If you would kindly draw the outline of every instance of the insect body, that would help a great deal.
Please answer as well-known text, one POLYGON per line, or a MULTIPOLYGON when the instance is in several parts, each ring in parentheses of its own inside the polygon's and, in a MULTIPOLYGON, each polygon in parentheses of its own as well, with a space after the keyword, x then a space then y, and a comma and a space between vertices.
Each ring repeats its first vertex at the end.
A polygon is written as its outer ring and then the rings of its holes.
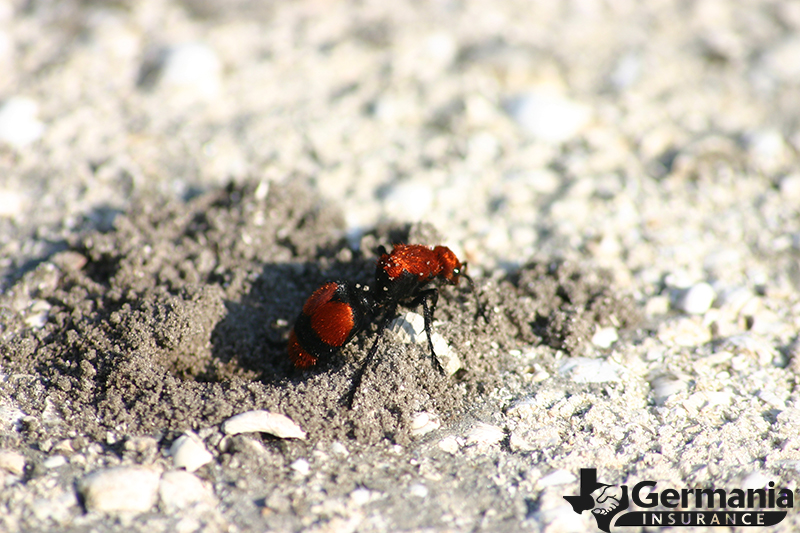
MULTIPOLYGON (((433 349, 431 326, 438 299, 438 289, 429 285, 436 280, 456 286, 461 277, 465 277, 474 293, 474 282, 465 272, 466 263, 461 263, 453 252, 445 246, 434 246, 396 244, 390 254, 382 246, 375 272, 375 283, 373 288, 344 281, 328 282, 315 291, 307 300, 289 336, 288 352, 294 366, 300 369, 307 369, 332 356, 366 326, 372 320, 381 317, 375 340, 362 365, 354 378, 348 401, 351 404, 364 372, 376 352, 381 338, 389 323, 395 316, 398 305, 412 307, 423 306, 425 329, 434 366, 444 373, 433 349)), ((478 301, 478 314, 486 318, 483 308, 478 301)))

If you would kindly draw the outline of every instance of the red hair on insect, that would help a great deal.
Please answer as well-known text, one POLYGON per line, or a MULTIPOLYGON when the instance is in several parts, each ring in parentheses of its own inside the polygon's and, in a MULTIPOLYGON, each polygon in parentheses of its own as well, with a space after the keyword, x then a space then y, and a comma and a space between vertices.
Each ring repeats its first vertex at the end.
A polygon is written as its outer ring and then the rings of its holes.
POLYGON ((374 304, 368 287, 345 281, 327 282, 317 289, 306 301, 289 336, 288 351, 291 360, 296 368, 305 369, 315 366, 321 359, 327 359, 343 346, 362 329, 372 315, 374 304))

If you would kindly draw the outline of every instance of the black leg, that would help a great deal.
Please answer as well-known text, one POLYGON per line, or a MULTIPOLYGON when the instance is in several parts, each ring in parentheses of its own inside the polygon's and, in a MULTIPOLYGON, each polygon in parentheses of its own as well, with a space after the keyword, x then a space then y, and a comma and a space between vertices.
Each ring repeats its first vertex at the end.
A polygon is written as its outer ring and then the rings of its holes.
POLYGON ((414 307, 422 304, 423 308, 424 325, 428 340, 429 348, 431 353, 431 357, 434 367, 443 374, 446 374, 434 351, 432 340, 432 325, 433 317, 438 301, 438 290, 434 287, 421 292, 411 303, 409 307, 414 307))

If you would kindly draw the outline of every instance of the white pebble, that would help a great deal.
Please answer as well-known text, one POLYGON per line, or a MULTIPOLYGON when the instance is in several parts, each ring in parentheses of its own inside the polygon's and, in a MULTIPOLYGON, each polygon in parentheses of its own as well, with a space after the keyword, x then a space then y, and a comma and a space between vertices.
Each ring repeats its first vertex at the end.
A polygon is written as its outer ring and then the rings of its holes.
POLYGON ((496 444, 505 438, 505 434, 503 430, 496 426, 484 423, 478 423, 466 434, 466 444, 469 445, 475 444, 485 446, 496 444))
POLYGON ((170 454, 173 458, 175 468, 183 468, 188 472, 193 472, 209 462, 213 459, 212 454, 208 451, 200 438, 193 432, 187 431, 172 443, 170 450, 170 454))
POLYGON ((6 189, 0 189, 0 217, 14 217, 22 212, 23 204, 23 196, 18 192, 6 189))
POLYGON ((146 512, 157 502, 160 476, 159 471, 151 468, 141 467, 117 467, 111 469, 96 471, 81 479, 78 484, 78 489, 82 496, 87 511, 110 512, 146 512))
MULTIPOLYGON (((408 312, 398 317, 390 323, 389 329, 395 337, 397 341, 406 344, 414 343, 427 345, 427 337, 424 327, 424 317, 415 312, 408 312)), ((434 351, 442 367, 447 375, 452 375, 462 368, 462 363, 458 355, 449 345, 442 335, 434 332, 431 336, 431 341, 434 347, 434 351)))
POLYGON ((213 505, 216 501, 209 487, 195 475, 185 471, 177 470, 164 473, 160 481, 158 490, 161 501, 162 510, 166 513, 170 514, 198 503, 213 505))
POLYGON ((556 470, 538 480, 537 485, 540 488, 569 484, 576 481, 576 476, 567 470, 559 469, 561 470, 556 470))
POLYGON ((657 295, 649 298, 645 305, 645 312, 647 316, 653 316, 666 314, 670 308, 670 299, 666 296, 657 295))
POLYGON ((11 97, 0 108, 0 140, 16 148, 22 148, 39 139, 44 131, 44 126, 38 118, 38 105, 34 100, 24 97, 11 97))
POLYGON ((270 434, 280 438, 290 438, 305 439, 306 434, 299 426, 286 416, 279 414, 263 410, 255 410, 239 414, 230 418, 223 423, 222 430, 226 435, 233 435, 241 433, 256 432, 262 432, 270 434))
MULTIPOLYGON (((12 405, 4 402, 0 400, 0 430, 18 430, 21 424, 21 420, 25 418, 26 414, 12 405)), ((5 376, 0 372, 0 380, 4 380, 5 376)))
POLYGON ((591 342, 596 346, 602 348, 609 348, 613 343, 617 341, 619 337, 616 328, 612 327, 607 327, 603 328, 599 328, 592 337, 591 342))
MULTIPOLYGON (((545 508, 534 513, 538 523, 545 524, 547 533, 568 533, 583 532, 587 531, 587 523, 582 515, 575 512, 570 504, 565 504, 554 507, 545 508)), ((597 529, 592 530, 597 531, 597 529)))
POLYGON ((681 317, 676 320, 669 320, 662 323, 658 326, 657 338, 666 345, 691 346, 698 346, 708 342, 711 338, 710 328, 702 323, 702 319, 698 317, 681 317))
POLYGON ((434 200, 433 190, 429 184, 419 180, 408 182, 401 182, 395 185, 391 186, 385 197, 384 204, 389 214, 398 218, 413 220, 423 219, 430 213, 434 200))
POLYGON ((439 441, 438 447, 442 450, 448 453, 453 454, 457 453, 460 447, 460 445, 457 438, 453 436, 448 436, 439 441))
POLYGON ((52 469, 60 467, 68 463, 65 457, 61 455, 55 455, 44 459, 43 466, 48 469, 52 469))
POLYGON ((716 297, 716 293, 712 286, 705 282, 700 282, 684 290, 677 292, 674 302, 674 307, 688 314, 701 315, 707 312, 711 307, 716 297))
POLYGON ((770 390, 766 390, 762 389, 758 394, 758 398, 770 406, 770 407, 778 409, 782 411, 786 409, 786 403, 785 398, 782 398, 770 390))
POLYGON ((349 452, 347 448, 340 442, 336 441, 337 442, 332 443, 330 447, 331 451, 336 455, 343 457, 349 456, 349 452))
POLYGON ((789 150, 782 135, 778 130, 771 129, 750 132, 746 138, 748 148, 748 152, 752 161, 758 165, 763 171, 769 173, 778 171, 788 159, 789 155, 789 150))
POLYGON ((413 436, 421 436, 426 434, 439 428, 441 424, 437 417, 426 412, 421 412, 414 415, 410 425, 410 431, 413 436))
POLYGON ((197 43, 190 43, 177 46, 167 51, 162 64, 159 81, 159 86, 185 95, 207 99, 214 98, 219 94, 221 87, 221 81, 222 65, 215 51, 205 44, 197 43))
POLYGON ((51 309, 51 305, 47 302, 43 300, 34 300, 28 310, 28 314, 23 321, 32 329, 41 329, 46 323, 49 317, 49 310, 51 309))
POLYGON ((800 173, 793 173, 782 178, 779 183, 780 192, 782 197, 787 200, 792 200, 800 202, 800 173))
POLYGON ((12 451, 0 451, 0 468, 14 475, 19 476, 23 474, 26 462, 23 455, 12 451))
POLYGON ((734 287, 722 291, 718 294, 717 299, 718 305, 722 308, 726 308, 735 313, 740 313, 745 307, 748 304, 756 298, 750 290, 744 287, 734 287))
POLYGON ((633 52, 629 52, 620 57, 609 76, 609 80, 616 90, 625 90, 639 80, 643 71, 641 58, 639 54, 633 52))
POLYGON ((543 142, 560 143, 568 140, 578 134, 580 130, 586 126, 591 118, 591 109, 586 105, 570 100, 552 88, 542 87, 533 90, 519 97, 506 106, 509 113, 522 129, 534 138, 543 142))
POLYGON ((654 398, 657 405, 663 405, 672 396, 687 389, 687 380, 671 375, 658 375, 650 380, 650 384, 653 391, 654 398))
POLYGON ((64 524, 75 516, 75 509, 78 505, 78 501, 74 492, 70 490, 62 492, 60 489, 56 489, 46 497, 36 499, 30 507, 33 514, 40 521, 46 521, 51 520, 60 525, 64 524))
POLYGON ((752 489, 763 489, 767 488, 770 481, 775 481, 775 479, 761 472, 756 471, 747 475, 741 482, 741 488, 745 490, 752 489))
POLYGON ((351 492, 349 496, 349 503, 354 507, 361 507, 369 503, 372 498, 373 500, 373 493, 368 489, 361 487, 351 492))
POLYGON ((408 491, 409 495, 425 499, 429 493, 429 491, 425 485, 421 484, 415 484, 410 486, 408 491))
POLYGON ((394 334, 397 341, 406 344, 425 342, 424 320, 423 316, 413 312, 408 312, 399 316, 390 323, 389 330, 394 334))
POLYGON ((792 36, 785 39, 766 51, 762 58, 763 65, 772 76, 779 80, 790 82, 795 82, 800 81, 800 36, 790 34, 792 36))
POLYGON ((309 474, 310 470, 310 465, 308 461, 304 459, 300 458, 290 464, 290 468, 291 468, 300 474, 305 476, 309 474))
POLYGON ((594 383, 615 382, 620 380, 615 365, 605 360, 580 357, 565 359, 558 370, 561 374, 569 376, 571 380, 577 383, 594 383))

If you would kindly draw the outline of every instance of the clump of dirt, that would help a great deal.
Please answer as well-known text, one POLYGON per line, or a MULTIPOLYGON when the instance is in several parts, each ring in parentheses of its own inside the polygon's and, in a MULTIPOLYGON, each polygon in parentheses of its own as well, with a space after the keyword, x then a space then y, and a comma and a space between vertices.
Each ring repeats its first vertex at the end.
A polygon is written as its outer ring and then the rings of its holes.
POLYGON ((454 377, 444 377, 432 367, 426 347, 396 345, 386 335, 377 358, 365 374, 351 411, 345 404, 354 375, 374 338, 374 326, 342 350, 341 357, 326 367, 300 374, 291 368, 285 349, 287 335, 305 298, 325 280, 346 279, 368 283, 373 275, 377 244, 435 241, 436 233, 427 226, 379 228, 365 237, 358 253, 347 248, 341 214, 300 185, 259 185, 232 186, 185 202, 140 203, 126 215, 118 217, 111 232, 77 235, 69 248, 21 278, 2 299, 2 365, 5 373, 15 377, 4 384, 15 402, 27 415, 20 435, 30 443, 49 437, 84 435, 101 440, 110 431, 119 434, 159 434, 212 425, 242 411, 257 408, 282 412, 297 421, 313 440, 352 438, 368 443, 387 438, 398 443, 408 442, 410 421, 418 411, 434 412, 445 419, 458 416, 473 399, 496 386, 501 372, 514 364, 508 350, 519 345, 544 343, 570 353, 577 352, 596 324, 624 326, 635 318, 632 302, 615 297, 604 278, 582 272, 571 265, 535 263, 495 283, 478 282, 478 294, 487 304, 489 323, 478 317, 475 297, 453 286, 442 289, 437 311, 438 329, 462 357, 464 369, 454 377))

